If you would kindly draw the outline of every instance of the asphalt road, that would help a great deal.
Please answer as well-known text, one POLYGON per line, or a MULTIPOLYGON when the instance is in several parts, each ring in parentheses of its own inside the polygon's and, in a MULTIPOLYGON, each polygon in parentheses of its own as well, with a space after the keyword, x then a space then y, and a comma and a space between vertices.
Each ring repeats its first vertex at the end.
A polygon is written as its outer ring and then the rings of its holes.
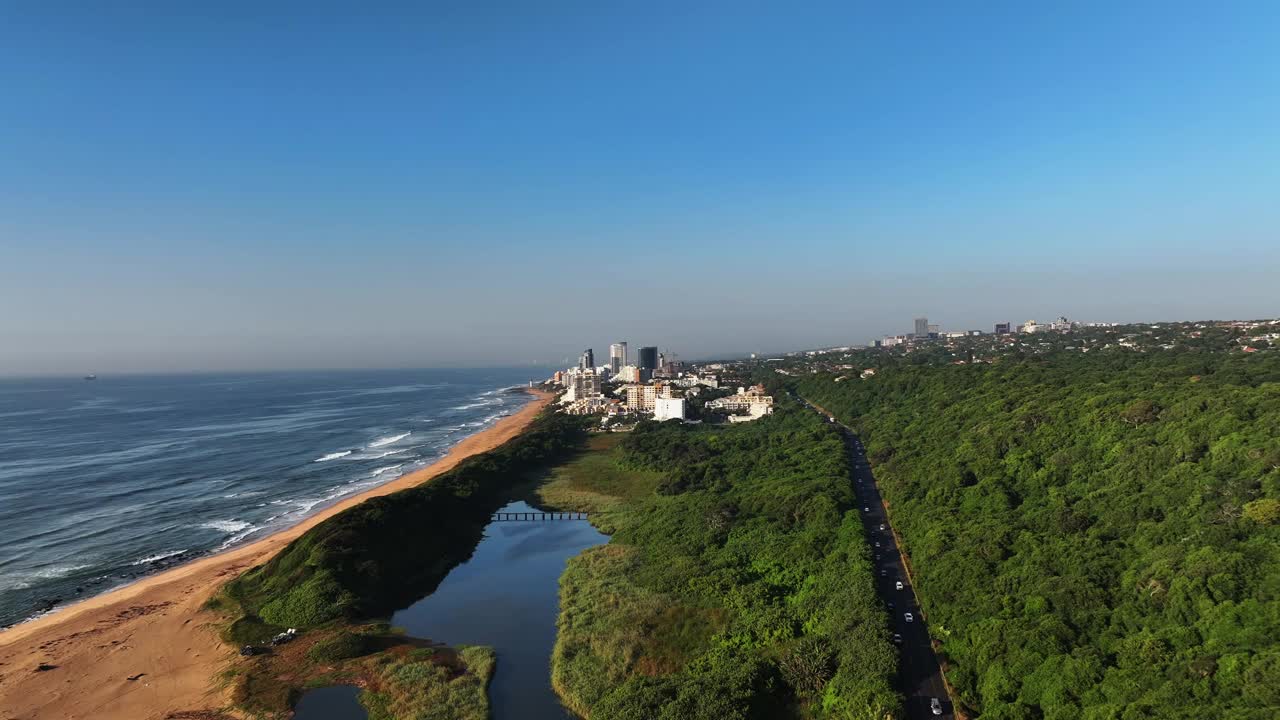
MULTIPOLYGON (((891 523, 860 441, 849 427, 836 423, 846 439, 852 466, 860 513, 875 560, 877 591, 889 610, 892 631, 901 635, 899 687, 905 699, 906 718, 912 719, 953 718, 952 705, 948 696, 937 657, 932 648, 926 622, 922 615, 892 531, 891 523), (930 703, 934 697, 940 701, 943 712, 940 716, 932 714, 930 703), (905 613, 913 615, 912 622, 906 622, 905 613), (899 581, 903 589, 897 589, 899 581)), ((805 402, 810 407, 829 419, 829 414, 805 402)))

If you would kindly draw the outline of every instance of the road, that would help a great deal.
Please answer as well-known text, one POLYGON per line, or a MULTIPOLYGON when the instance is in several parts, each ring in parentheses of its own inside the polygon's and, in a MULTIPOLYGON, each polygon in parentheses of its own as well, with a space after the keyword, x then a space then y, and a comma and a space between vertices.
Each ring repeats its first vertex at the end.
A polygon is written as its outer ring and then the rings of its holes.
MULTIPOLYGON (((835 422, 845 438, 850 457, 861 516, 875 562, 877 591, 889 610, 892 631, 901 636, 899 686, 904 698, 907 718, 911 720, 955 717, 937 657, 932 648, 929 634, 894 535, 889 517, 861 443, 851 429, 835 422), (943 712, 941 716, 932 714, 930 703, 933 698, 939 698, 943 712), (905 613, 913 615, 913 621, 906 622, 905 613)), ((831 420, 828 413, 802 399, 796 399, 831 420)))

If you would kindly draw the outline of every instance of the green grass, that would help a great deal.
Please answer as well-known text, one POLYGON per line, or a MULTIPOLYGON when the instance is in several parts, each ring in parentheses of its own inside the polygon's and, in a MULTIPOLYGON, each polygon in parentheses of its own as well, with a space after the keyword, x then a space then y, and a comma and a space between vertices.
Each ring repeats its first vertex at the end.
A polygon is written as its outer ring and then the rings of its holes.
POLYGON ((548 470, 545 481, 537 488, 536 494, 540 503, 550 508, 571 511, 597 513, 592 521, 602 532, 611 533, 615 527, 609 516, 628 503, 653 494, 664 477, 662 473, 625 467, 620 462, 616 448, 624 436, 616 433, 602 433, 591 436, 586 450, 567 462, 548 470))
POLYGON ((236 646, 265 644, 274 636, 284 631, 285 628, 264 622, 257 617, 243 616, 230 623, 223 632, 223 639, 230 644, 236 646))
POLYGON ((332 663, 362 656, 372 652, 375 648, 374 638, 361 633, 346 631, 341 631, 337 634, 314 643, 307 653, 308 660, 319 663, 332 663))
POLYGON ((458 647, 454 653, 420 649, 401 655, 382 655, 372 665, 369 688, 360 696, 369 713, 369 720, 487 720, 489 716, 487 688, 495 667, 496 657, 491 647, 458 647))
POLYGON ((571 560, 561 580, 561 611, 552 662, 552 684, 568 707, 584 717, 612 689, 633 675, 652 676, 676 673, 689 659, 707 647, 711 638, 723 628, 723 613, 718 609, 685 605, 673 596, 643 588, 633 581, 640 564, 636 549, 614 543, 589 549, 571 560))

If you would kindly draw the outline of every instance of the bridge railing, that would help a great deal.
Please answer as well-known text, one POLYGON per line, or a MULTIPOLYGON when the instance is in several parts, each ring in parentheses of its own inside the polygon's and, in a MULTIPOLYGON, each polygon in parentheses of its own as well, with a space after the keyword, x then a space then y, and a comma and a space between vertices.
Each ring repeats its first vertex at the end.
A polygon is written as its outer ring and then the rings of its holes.
POLYGON ((532 512, 496 512, 491 517, 491 521, 544 521, 567 520, 586 520, 590 518, 587 512, 553 512, 536 511, 532 512))

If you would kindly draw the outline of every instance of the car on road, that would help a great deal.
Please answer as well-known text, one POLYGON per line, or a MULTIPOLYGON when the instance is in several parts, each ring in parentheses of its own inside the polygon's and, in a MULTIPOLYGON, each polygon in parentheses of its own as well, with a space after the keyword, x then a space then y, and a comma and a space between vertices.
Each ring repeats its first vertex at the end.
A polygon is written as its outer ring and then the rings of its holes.
POLYGON ((879 525, 879 530, 883 531, 886 529, 886 525, 882 523, 882 524, 879 525))
POLYGON ((904 618, 905 622, 910 623, 914 621, 913 613, 908 612, 904 614, 904 618))
POLYGON ((870 512, 870 510, 869 506, 864 506, 864 512, 870 512))
POLYGON ((902 582, 900 581, 896 581, 895 584, 895 589, 899 591, 903 590, 904 586, 902 582))
POLYGON ((893 637, 893 642, 896 644, 902 644, 902 638, 900 634, 894 632, 893 637))
POLYGON ((878 548, 882 547, 881 546, 881 543, 878 541, 875 542, 875 547, 878 548))
POLYGON ((886 569, 881 569, 880 573, 881 577, 887 577, 887 573, 888 574, 886 569))
POLYGON ((895 604, 892 602, 888 602, 887 605, 888 609, 891 611, 895 610, 895 604))
POLYGON ((940 700, 937 697, 931 698, 930 704, 930 708, 933 715, 938 716, 943 714, 942 706, 940 700))
POLYGON ((879 553, 877 553, 874 555, 874 559, 877 560, 877 561, 881 559, 881 557, 879 553))

